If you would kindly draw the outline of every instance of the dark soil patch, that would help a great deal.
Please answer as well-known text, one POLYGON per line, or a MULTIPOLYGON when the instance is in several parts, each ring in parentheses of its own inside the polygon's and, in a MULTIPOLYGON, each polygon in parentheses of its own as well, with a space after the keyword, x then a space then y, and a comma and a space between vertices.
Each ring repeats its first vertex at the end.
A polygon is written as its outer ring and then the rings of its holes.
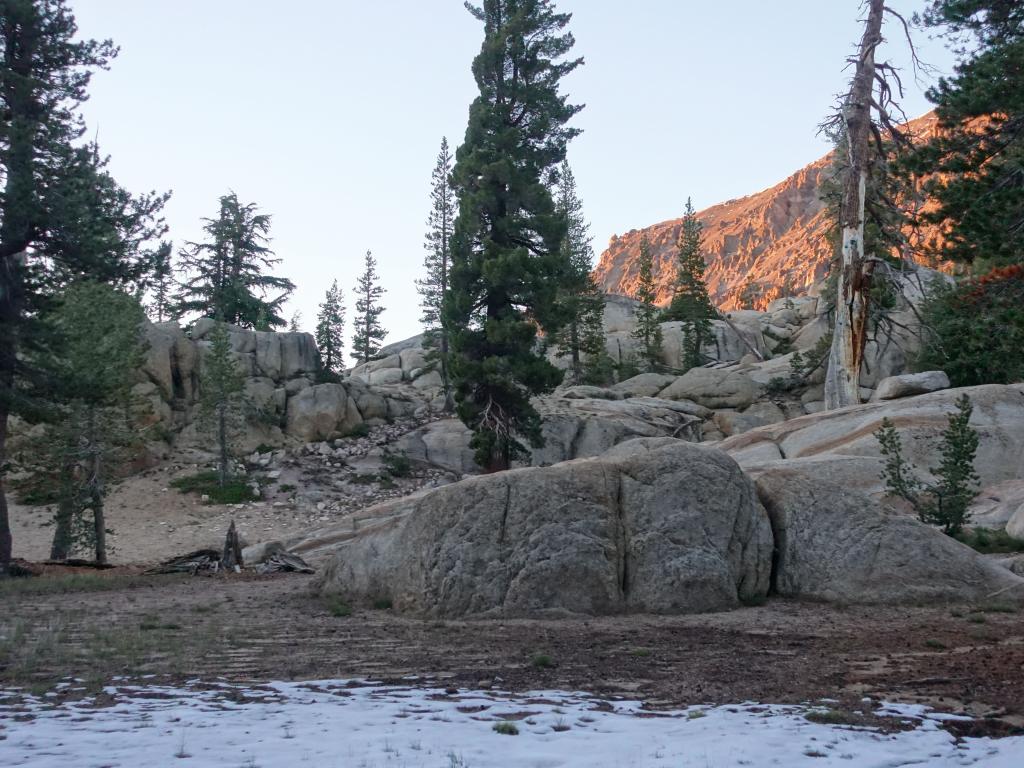
MULTIPOLYGON (((721 613, 685 616, 629 616, 548 620, 435 621, 406 617, 387 611, 354 609, 350 616, 335 616, 308 589, 311 576, 242 574, 218 577, 167 577, 103 572, 110 584, 0 591, 0 684, 46 687, 72 675, 98 681, 115 676, 157 675, 160 681, 225 678, 230 681, 301 680, 360 678, 409 685, 408 675, 418 675, 423 683, 448 689, 491 687, 500 690, 587 690, 603 698, 644 699, 650 709, 744 701, 800 703, 831 699, 830 710, 870 713, 866 698, 925 703, 942 710, 970 714, 986 733, 1024 726, 1024 613, 990 611, 983 626, 968 621, 971 606, 915 608, 839 607, 772 599, 765 605, 721 613), (559 663, 541 668, 529 663, 540 647, 559 663), (175 629, 139 631, 146 622, 175 629)), ((48 574, 28 582, 67 577, 48 574)))

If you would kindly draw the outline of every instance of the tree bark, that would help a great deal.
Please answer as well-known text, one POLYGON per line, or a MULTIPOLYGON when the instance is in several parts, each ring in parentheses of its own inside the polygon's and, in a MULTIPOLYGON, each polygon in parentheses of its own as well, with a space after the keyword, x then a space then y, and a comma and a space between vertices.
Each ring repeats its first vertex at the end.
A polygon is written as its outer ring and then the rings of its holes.
POLYGON ((225 487, 228 475, 228 455, 227 422, 226 405, 222 404, 217 407, 218 419, 218 446, 219 450, 218 471, 218 483, 220 487, 225 487))
POLYGON ((882 39, 881 32, 885 0, 869 0, 869 13, 859 50, 856 69, 849 97, 844 109, 849 167, 846 172, 840 209, 840 223, 842 235, 841 264, 838 271, 835 327, 824 391, 825 408, 830 410, 860 403, 859 380, 865 345, 870 271, 866 266, 864 248, 864 210, 869 167, 872 97, 876 73, 875 51, 882 39))
POLYGON ((4 474, 3 467, 6 460, 6 441, 8 426, 8 408, 2 403, 3 391, 6 386, 0 382, 0 578, 8 573, 12 557, 12 550, 13 540, 11 532, 9 515, 4 486, 4 474))
POLYGON ((98 441, 95 409, 91 409, 89 419, 89 443, 91 455, 90 480, 90 500, 93 513, 95 558, 97 563, 102 565, 107 563, 107 556, 104 501, 104 490, 102 478, 102 463, 101 448, 98 441))

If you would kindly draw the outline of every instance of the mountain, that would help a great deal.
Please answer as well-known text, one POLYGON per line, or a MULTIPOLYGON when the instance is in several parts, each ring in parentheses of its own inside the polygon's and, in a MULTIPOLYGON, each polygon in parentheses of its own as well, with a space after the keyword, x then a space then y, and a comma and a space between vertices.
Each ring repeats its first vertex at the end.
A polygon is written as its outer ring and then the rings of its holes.
MULTIPOLYGON (((827 238, 828 223, 821 198, 822 185, 828 177, 832 158, 831 152, 801 169, 785 180, 762 192, 715 205, 696 214, 703 224, 707 283, 712 300, 722 309, 734 309, 740 306, 740 296, 749 280, 757 296, 753 304, 758 309, 782 295, 800 296, 827 273, 832 247, 827 238)), ((683 224, 681 217, 612 237, 595 270, 595 277, 606 292, 633 296, 637 284, 640 238, 646 233, 651 245, 659 305, 669 302, 675 272, 676 244, 683 224)), ((920 139, 935 129, 936 117, 930 113, 907 124, 912 135, 920 139)))

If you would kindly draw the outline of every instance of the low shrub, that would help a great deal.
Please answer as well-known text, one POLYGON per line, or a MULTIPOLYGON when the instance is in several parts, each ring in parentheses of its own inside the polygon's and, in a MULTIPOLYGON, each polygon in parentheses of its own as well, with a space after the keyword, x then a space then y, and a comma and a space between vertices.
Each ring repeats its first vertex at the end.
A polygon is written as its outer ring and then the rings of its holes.
POLYGON ((238 504, 256 500, 258 497, 253 491, 245 478, 235 477, 229 477, 223 487, 219 484, 217 471, 206 471, 178 478, 171 481, 170 486, 184 493, 194 493, 208 496, 210 504, 238 504))
POLYGON ((326 609, 333 617, 347 617, 351 615, 352 611, 351 607, 346 603, 337 595, 332 595, 324 598, 323 602, 326 609))
POLYGON ((352 439, 357 438, 363 438, 369 436, 370 432, 370 427, 365 422, 361 422, 353 426, 347 430, 342 434, 342 438, 348 438, 352 439))

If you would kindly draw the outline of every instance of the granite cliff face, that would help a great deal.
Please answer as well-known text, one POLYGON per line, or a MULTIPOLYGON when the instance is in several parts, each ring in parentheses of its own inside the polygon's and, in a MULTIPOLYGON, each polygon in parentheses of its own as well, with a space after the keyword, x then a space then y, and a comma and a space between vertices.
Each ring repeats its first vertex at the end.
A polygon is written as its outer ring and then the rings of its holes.
MULTIPOLYGON (((831 157, 830 153, 771 188, 750 196, 727 201, 698 212, 698 217, 703 224, 708 287, 713 301, 724 310, 740 308, 739 298, 749 278, 758 294, 753 308, 763 309, 776 297, 802 295, 827 273, 831 247, 826 236, 828 224, 820 194, 830 171, 831 157)), ((613 237, 594 271, 598 281, 607 293, 634 295, 638 273, 639 246, 645 233, 651 243, 659 303, 668 303, 675 271, 676 245, 683 224, 680 217, 613 237)), ((911 122, 909 126, 913 135, 922 136, 935 128, 935 117, 931 113, 911 122)))

